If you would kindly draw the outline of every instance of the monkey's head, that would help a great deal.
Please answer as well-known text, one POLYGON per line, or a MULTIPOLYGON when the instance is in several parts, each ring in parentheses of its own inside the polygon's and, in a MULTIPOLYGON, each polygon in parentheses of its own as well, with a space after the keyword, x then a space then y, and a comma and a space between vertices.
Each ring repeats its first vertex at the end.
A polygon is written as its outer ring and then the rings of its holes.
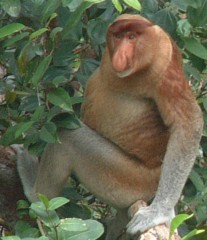
POLYGON ((136 15, 132 15, 124 14, 117 18, 109 27, 107 33, 107 46, 109 54, 111 61, 111 65, 116 73, 118 77, 122 78, 126 77, 143 70, 150 66, 156 57, 158 62, 162 55, 159 51, 162 50, 166 51, 165 46, 161 46, 163 38, 170 43, 169 37, 166 38, 167 34, 159 27, 155 25, 143 17, 136 15))

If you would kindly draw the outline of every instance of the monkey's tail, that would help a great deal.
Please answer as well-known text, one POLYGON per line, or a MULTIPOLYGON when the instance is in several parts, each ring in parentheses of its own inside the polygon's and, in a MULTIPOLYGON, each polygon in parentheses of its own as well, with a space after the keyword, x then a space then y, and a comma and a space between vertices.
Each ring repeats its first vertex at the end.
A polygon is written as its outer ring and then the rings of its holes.
POLYGON ((21 180, 23 187, 25 196, 27 197, 29 201, 33 202, 37 200, 37 198, 36 194, 34 190, 34 187, 37 175, 39 163, 39 161, 37 157, 30 155, 28 151, 24 149, 19 145, 13 145, 12 147, 16 150, 17 154, 17 170, 21 180))

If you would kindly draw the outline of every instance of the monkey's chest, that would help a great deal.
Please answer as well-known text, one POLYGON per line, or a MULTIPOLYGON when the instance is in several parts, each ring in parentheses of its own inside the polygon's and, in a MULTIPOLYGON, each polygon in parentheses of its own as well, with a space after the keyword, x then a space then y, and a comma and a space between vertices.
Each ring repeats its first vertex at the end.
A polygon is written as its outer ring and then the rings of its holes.
POLYGON ((156 167, 160 165, 164 157, 169 135, 168 130, 165 126, 155 105, 152 101, 145 99, 141 99, 125 96, 114 95, 101 96, 100 93, 94 98, 89 96, 87 102, 84 107, 83 120, 86 124, 117 145, 127 153, 137 158, 142 163, 150 168, 156 167))

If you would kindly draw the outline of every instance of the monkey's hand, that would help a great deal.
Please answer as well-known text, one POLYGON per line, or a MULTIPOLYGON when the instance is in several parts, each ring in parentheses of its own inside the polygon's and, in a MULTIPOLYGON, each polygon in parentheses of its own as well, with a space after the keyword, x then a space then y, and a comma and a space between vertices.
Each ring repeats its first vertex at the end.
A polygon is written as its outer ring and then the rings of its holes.
POLYGON ((159 206, 153 206, 151 205, 147 207, 141 207, 135 214, 127 226, 127 233, 131 235, 140 234, 153 227, 157 225, 165 223, 169 225, 173 217, 173 214, 171 214, 175 211, 173 209, 169 210, 164 209, 160 209, 159 206))

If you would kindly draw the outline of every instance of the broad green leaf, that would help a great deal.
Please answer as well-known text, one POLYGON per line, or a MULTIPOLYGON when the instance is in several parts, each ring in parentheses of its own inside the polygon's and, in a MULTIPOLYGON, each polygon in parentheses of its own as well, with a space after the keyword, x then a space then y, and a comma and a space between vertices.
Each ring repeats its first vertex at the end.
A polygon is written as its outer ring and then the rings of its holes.
POLYGON ((185 43, 185 48, 191 53, 200 58, 207 60, 207 48, 204 47, 197 39, 193 38, 185 38, 183 39, 185 43))
POLYGON ((182 36, 185 37, 189 37, 191 33, 192 27, 188 21, 187 19, 182 19, 178 21, 177 24, 178 25, 177 30, 178 34, 182 37, 182 36))
POLYGON ((147 16, 157 12, 159 8, 159 6, 157 0, 150 0, 146 1, 142 1, 142 13, 147 16))
POLYGON ((31 207, 30 207, 33 212, 43 221, 44 225, 45 225, 51 228, 52 227, 59 224, 60 220, 56 212, 55 211, 51 211, 47 209, 46 209, 45 205, 41 202, 34 202, 36 203, 32 203, 31 207))
POLYGON ((137 0, 123 0, 126 4, 135 9, 138 11, 141 11, 141 5, 139 1, 137 0))
POLYGON ((53 84, 57 87, 62 83, 66 82, 67 80, 65 76, 62 75, 60 76, 55 77, 52 81, 53 84))
POLYGON ((49 200, 45 195, 38 193, 38 197, 39 199, 44 205, 46 209, 49 207, 49 200))
POLYGON ((53 19, 55 19, 58 15, 58 14, 54 12, 55 13, 52 13, 46 25, 46 27, 48 27, 53 19))
POLYGON ((177 20, 175 16, 169 8, 165 8, 156 12, 153 16, 153 22, 160 26, 172 36, 173 35, 176 33, 177 24, 177 20))
POLYGON ((26 209, 29 208, 30 204, 29 205, 28 201, 24 200, 18 200, 17 203, 17 208, 18 210, 22 209, 26 209))
POLYGON ((84 239, 88 239, 93 240, 97 239, 103 234, 104 230, 104 229, 101 223, 98 222, 93 220, 86 220, 84 221, 80 219, 63 219, 58 227, 58 231, 60 235, 60 239, 80 240, 84 239))
POLYGON ((183 0, 183 2, 190 6, 191 6, 195 8, 199 7, 201 3, 202 0, 196 0, 198 1, 192 0, 183 0))
POLYGON ((172 237, 172 235, 177 228, 186 220, 192 217, 193 215, 184 214, 180 214, 176 216, 175 216, 172 221, 171 223, 170 230, 170 234, 172 237))
POLYGON ((0 39, 10 35, 17 32, 22 30, 25 26, 23 24, 19 23, 12 23, 10 24, 9 24, 1 28, 0 29, 0 39))
POLYGON ((40 132, 40 139, 41 139, 46 142, 49 143, 57 143, 58 139, 56 131, 56 125, 54 123, 50 122, 49 122, 45 124, 42 128, 40 132))
POLYGON ((178 0, 171 0, 171 3, 177 7, 179 9, 185 12, 186 12, 186 11, 188 4, 185 3, 185 0, 182 1, 178 0))
POLYGON ((81 126, 80 124, 80 120, 76 117, 72 115, 68 115, 63 117, 64 116, 58 115, 60 116, 55 117, 54 122, 56 123, 57 127, 71 129, 69 130, 74 129, 76 129, 80 127, 81 126))
POLYGON ((50 34, 50 38, 54 41, 57 34, 63 31, 63 28, 61 27, 57 27, 53 29, 50 34))
POLYGON ((42 28, 34 32, 30 35, 29 39, 32 40, 35 38, 39 37, 40 36, 44 33, 48 31, 48 28, 42 28))
POLYGON ((77 8, 75 12, 73 12, 70 14, 68 22, 66 24, 62 33, 63 39, 66 39, 69 33, 71 33, 71 32, 77 24, 81 21, 82 15, 86 9, 87 9, 93 5, 93 3, 88 1, 83 1, 81 5, 77 8))
POLYGON ((7 146, 15 143, 17 139, 15 138, 15 134, 17 130, 18 132, 18 125, 14 125, 16 126, 12 126, 8 127, 6 131, 3 135, 0 140, 0 144, 4 146, 7 146))
POLYGON ((34 86, 38 86, 37 85, 41 80, 48 68, 52 60, 52 55, 49 55, 43 59, 38 66, 35 72, 34 73, 32 78, 31 81, 32 82, 34 86))
POLYGON ((56 88, 58 89, 54 89, 50 92, 49 93, 47 97, 48 97, 48 101, 55 105, 56 106, 58 106, 63 109, 67 111, 73 111, 70 97, 68 93, 62 88, 56 88))
POLYGON ((62 0, 63 7, 68 7, 72 13, 73 12, 77 10, 76 9, 80 6, 83 1, 84 0, 62 0))
POLYGON ((197 4, 201 6, 194 7, 188 6, 187 10, 187 14, 189 22, 194 26, 197 27, 203 26, 204 27, 207 23, 207 1, 205 0, 196 0, 197 4))
POLYGON ((18 138, 19 137, 28 130, 30 129, 34 122, 32 121, 28 121, 30 122, 22 122, 16 125, 17 129, 15 132, 15 138, 18 138))
POLYGON ((1 240, 21 240, 19 237, 15 236, 9 236, 5 237, 1 237, 1 240))
POLYGON ((204 190, 205 186, 203 181, 199 174, 193 169, 192 170, 189 177, 190 177, 190 179, 195 187, 196 187, 197 191, 202 192, 204 190))
POLYGON ((45 107, 43 106, 38 106, 35 111, 31 118, 32 121, 38 121, 44 117, 45 115, 45 107))
POLYGON ((49 205, 48 209, 51 210, 55 210, 68 203, 70 201, 66 198, 62 197, 57 197, 55 198, 54 198, 49 201, 49 205))
POLYGON ((105 41, 105 34, 107 27, 108 29, 108 24, 104 21, 101 19, 91 19, 87 25, 87 31, 89 36, 91 40, 95 45, 99 45, 104 43, 105 41))
POLYGON ((29 32, 23 32, 19 34, 11 37, 11 38, 8 39, 3 42, 3 47, 7 47, 12 45, 21 40, 29 35, 29 32))
POLYGON ((205 230, 199 230, 195 229, 190 232, 180 240, 188 240, 192 238, 192 237, 200 234, 205 232, 205 230))
POLYGON ((100 3, 106 1, 104 0, 85 0, 83 1, 90 2, 93 4, 95 4, 100 3))
POLYGON ((36 213, 36 212, 39 213, 37 212, 42 212, 46 211, 46 209, 45 205, 41 202, 35 202, 31 204, 30 208, 36 213))
POLYGON ((205 111, 207 112, 207 98, 203 98, 202 100, 205 111))
POLYGON ((20 0, 1 0, 0 3, 1 7, 2 5, 3 10, 7 12, 11 17, 18 17, 20 13, 21 9, 21 5, 20 0))
POLYGON ((113 5, 114 5, 117 10, 117 11, 121 13, 123 10, 122 6, 119 1, 120 0, 112 0, 113 5))
POLYGON ((48 18, 51 18, 56 10, 61 4, 61 0, 48 0, 46 1, 45 1, 42 11, 41 23, 42 22, 46 22, 48 18))
POLYGON ((59 228, 66 231, 74 232, 78 232, 87 231, 87 227, 84 221, 85 220, 83 220, 76 218, 69 218, 71 219, 65 218, 67 219, 62 219, 60 222, 59 228))

